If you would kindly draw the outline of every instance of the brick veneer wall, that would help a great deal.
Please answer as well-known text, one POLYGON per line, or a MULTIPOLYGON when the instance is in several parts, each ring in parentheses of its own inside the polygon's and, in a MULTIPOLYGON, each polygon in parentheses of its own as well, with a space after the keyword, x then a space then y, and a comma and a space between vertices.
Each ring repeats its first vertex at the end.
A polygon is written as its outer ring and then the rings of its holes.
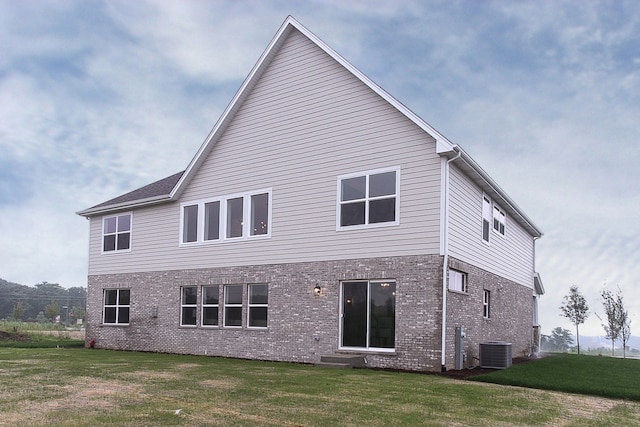
POLYGON ((466 336, 464 340, 464 348, 467 357, 465 367, 479 366, 479 344, 488 341, 502 341, 512 343, 512 357, 528 356, 532 350, 533 328, 533 289, 516 283, 451 257, 448 263, 449 267, 467 273, 468 277, 468 293, 447 291, 447 332, 446 360, 448 367, 455 366, 455 327, 464 326, 466 330, 466 336), (483 318, 483 293, 485 289, 490 291, 490 319, 483 318))
MULTIPOLYGON (((339 345, 340 281, 370 279, 392 279, 396 281, 396 346, 394 354, 366 353, 368 366, 412 370, 440 370, 441 302, 441 256, 429 255, 285 264, 89 276, 87 307, 87 340, 94 339, 98 348, 193 354, 312 363, 319 361, 321 356, 335 353, 339 345), (200 306, 197 327, 180 327, 180 286, 209 285, 244 284, 243 328, 200 327, 200 306), (127 288, 131 290, 130 322, 128 326, 101 325, 102 295, 105 288, 127 288), (268 283, 269 289, 268 329, 247 329, 247 283, 268 283), (315 296, 313 290, 317 282, 322 288, 322 296, 315 296)), ((222 300, 219 319, 222 325, 222 300)))
MULTIPOLYGON (((362 279, 392 279, 396 281, 396 347, 394 353, 365 353, 370 367, 428 371, 439 371, 441 367, 441 334, 442 256, 428 255, 303 263, 89 276, 87 307, 87 340, 95 339, 97 348, 192 354, 311 363, 319 361, 321 356, 337 352, 339 344, 340 281, 362 279), (202 285, 220 285, 243 284, 243 328, 200 327, 200 306, 198 306, 198 327, 180 327, 180 287, 185 286, 198 286, 198 302, 202 285), (131 290, 130 322, 128 326, 101 325, 103 289, 126 288, 131 290), (268 329, 247 328, 247 283, 268 283, 269 289, 268 329), (322 296, 315 296, 313 289, 317 283, 322 289, 322 296)), ((512 342, 514 357, 529 352, 531 344, 532 312, 532 290, 457 260, 450 259, 449 266, 468 273, 469 293, 447 292, 447 330, 446 363, 448 370, 454 367, 454 348, 455 326, 465 325, 467 332, 465 347, 468 367, 477 364, 479 342, 498 340, 512 342), (482 289, 491 290, 491 319, 482 319, 482 289)), ((222 299, 219 318, 222 325, 222 299)))

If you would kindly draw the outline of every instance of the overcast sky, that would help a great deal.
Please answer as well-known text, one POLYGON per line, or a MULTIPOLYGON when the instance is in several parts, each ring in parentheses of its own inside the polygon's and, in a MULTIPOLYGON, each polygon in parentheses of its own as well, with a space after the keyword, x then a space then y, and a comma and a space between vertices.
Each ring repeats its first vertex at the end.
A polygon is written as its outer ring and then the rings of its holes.
POLYGON ((621 288, 632 318, 632 333, 640 334, 640 149, 640 1, 249 1, 0 1, 0 278, 26 285, 47 281, 67 286, 86 286, 88 223, 75 212, 184 169, 283 21, 289 13, 364 73, 476 159, 546 234, 537 243, 537 267, 546 290, 539 306, 544 334, 559 326, 574 330, 558 309, 573 283, 587 297, 592 313, 580 333, 602 336, 600 290, 621 288))

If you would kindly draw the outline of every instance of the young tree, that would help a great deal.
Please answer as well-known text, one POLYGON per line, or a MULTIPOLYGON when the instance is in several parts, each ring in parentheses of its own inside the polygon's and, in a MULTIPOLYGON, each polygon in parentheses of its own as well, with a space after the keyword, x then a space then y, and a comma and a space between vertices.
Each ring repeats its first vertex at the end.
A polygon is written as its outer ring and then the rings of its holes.
POLYGON ((579 325, 583 323, 588 316, 588 312, 589 308, 585 298, 579 291, 577 285, 570 286, 570 293, 564 297, 564 303, 560 308, 564 317, 566 317, 576 326, 576 334, 578 355, 580 354, 579 333, 579 325))
POLYGON ((619 313, 619 327, 620 325, 619 338, 623 347, 623 358, 626 358, 626 349, 627 343, 631 336, 630 325, 630 321, 628 313, 626 309, 623 304, 622 297, 620 291, 617 296, 618 309, 619 313))
POLYGON ((620 319, 621 314, 620 311, 621 308, 618 303, 618 299, 614 297, 613 293, 610 290, 606 289, 601 292, 602 302, 605 311, 606 319, 606 323, 601 323, 606 333, 606 338, 611 341, 612 349, 612 357, 614 354, 615 341, 619 338, 621 330, 620 319))
POLYGON ((14 320, 19 322, 22 320, 26 310, 22 302, 22 301, 17 302, 14 307, 12 312, 12 316, 14 320))
POLYGON ((60 310, 59 306, 53 298, 50 303, 50 304, 46 305, 44 310, 45 316, 55 322, 55 318, 60 314, 60 310))

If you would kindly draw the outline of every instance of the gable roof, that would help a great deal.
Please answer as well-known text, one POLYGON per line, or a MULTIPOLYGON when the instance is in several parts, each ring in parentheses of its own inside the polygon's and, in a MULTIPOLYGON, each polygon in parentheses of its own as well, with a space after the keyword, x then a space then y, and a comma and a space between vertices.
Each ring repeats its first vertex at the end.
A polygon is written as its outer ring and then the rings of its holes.
POLYGON ((273 59, 291 32, 297 30, 305 36, 367 86, 410 120, 436 140, 436 153, 451 158, 458 157, 455 161, 462 164, 463 170, 486 192, 499 202, 502 207, 534 236, 538 237, 542 236, 542 232, 477 163, 457 145, 450 141, 408 108, 375 83, 291 16, 288 16, 275 35, 201 146, 183 173, 177 174, 77 213, 89 217, 90 216, 102 214, 114 209, 125 209, 139 206, 176 200, 188 184, 231 121, 233 117, 273 59), (158 183, 162 182, 163 191, 177 176, 177 179, 168 193, 149 195, 143 189, 154 185, 160 187, 158 183), (141 199, 136 199, 136 194, 141 199))

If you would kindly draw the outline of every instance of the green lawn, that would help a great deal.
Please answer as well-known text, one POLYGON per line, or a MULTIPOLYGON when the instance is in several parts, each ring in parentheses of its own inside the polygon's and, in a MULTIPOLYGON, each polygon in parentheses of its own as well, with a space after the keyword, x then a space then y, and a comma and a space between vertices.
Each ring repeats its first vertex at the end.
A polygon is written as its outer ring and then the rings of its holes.
POLYGON ((472 378, 473 380, 501 384, 560 391, 631 400, 640 401, 640 359, 624 359, 608 357, 565 354, 558 354, 527 363, 514 365, 508 369, 472 378))
POLYGON ((15 426, 86 426, 107 425, 130 426, 166 425, 352 426, 457 425, 491 426, 536 425, 615 426, 640 424, 640 403, 449 379, 441 376, 371 370, 337 370, 304 365, 193 356, 111 351, 75 348, 30 349, 0 348, 0 425, 15 426))

